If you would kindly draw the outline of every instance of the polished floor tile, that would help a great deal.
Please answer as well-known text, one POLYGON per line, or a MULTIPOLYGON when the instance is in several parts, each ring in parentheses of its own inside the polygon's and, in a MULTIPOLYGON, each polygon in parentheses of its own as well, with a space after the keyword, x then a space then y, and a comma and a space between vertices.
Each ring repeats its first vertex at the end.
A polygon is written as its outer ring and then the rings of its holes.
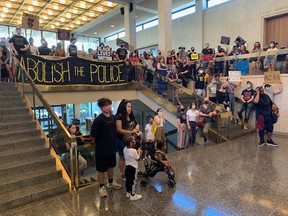
MULTIPOLYGON (((138 183, 136 190, 143 196, 141 200, 131 201, 125 197, 125 182, 121 180, 119 170, 115 168, 115 180, 123 184, 123 188, 119 190, 108 189, 108 198, 100 198, 98 191, 98 183, 73 191, 26 206, 1 213, 0 215, 7 216, 13 215, 34 216, 42 215, 53 216, 71 215, 76 216, 95 216, 99 215, 124 216, 130 215, 157 216, 224 216, 277 216, 288 215, 288 163, 287 156, 288 146, 284 138, 275 137, 274 141, 280 144, 278 148, 272 148, 265 146, 261 147, 257 146, 258 139, 256 134, 251 134, 223 144, 210 144, 203 146, 197 146, 168 154, 176 174, 176 184, 174 188, 169 188, 167 184, 168 178, 167 174, 163 172, 148 180, 148 185, 144 187, 138 183)), ((143 170, 143 162, 139 161, 139 167, 143 170)), ((138 182, 142 179, 139 175, 138 182)))

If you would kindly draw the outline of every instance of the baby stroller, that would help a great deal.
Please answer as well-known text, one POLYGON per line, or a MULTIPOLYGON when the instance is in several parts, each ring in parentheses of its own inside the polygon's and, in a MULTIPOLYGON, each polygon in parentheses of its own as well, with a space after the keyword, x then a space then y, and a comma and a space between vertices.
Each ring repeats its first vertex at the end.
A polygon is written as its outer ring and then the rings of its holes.
POLYGON ((175 178, 175 174, 173 170, 172 169, 170 170, 166 169, 164 165, 155 157, 155 147, 154 143, 150 143, 142 142, 142 148, 145 171, 143 172, 141 172, 141 171, 137 174, 144 177, 145 178, 140 181, 141 186, 146 186, 148 182, 148 178, 150 177, 154 177, 158 172, 165 172, 168 176, 168 187, 172 188, 176 185, 175 178))

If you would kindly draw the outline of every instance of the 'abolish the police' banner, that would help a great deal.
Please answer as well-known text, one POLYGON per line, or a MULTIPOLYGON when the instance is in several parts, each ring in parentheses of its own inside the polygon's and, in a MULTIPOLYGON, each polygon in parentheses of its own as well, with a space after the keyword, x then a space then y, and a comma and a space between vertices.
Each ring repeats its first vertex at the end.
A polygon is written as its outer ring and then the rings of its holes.
POLYGON ((55 60, 46 59, 39 56, 29 55, 21 57, 20 61, 33 80, 36 84, 55 85, 87 84, 100 85, 104 85, 119 84, 126 83, 126 64, 122 62, 101 62, 88 60, 80 58, 75 58, 71 57, 63 59, 55 60))

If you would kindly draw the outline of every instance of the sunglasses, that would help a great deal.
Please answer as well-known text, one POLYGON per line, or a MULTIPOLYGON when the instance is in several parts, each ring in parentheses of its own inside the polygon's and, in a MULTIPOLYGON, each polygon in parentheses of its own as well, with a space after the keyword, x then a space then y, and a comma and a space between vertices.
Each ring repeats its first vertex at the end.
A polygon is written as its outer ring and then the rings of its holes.
POLYGON ((21 28, 16 28, 16 30, 21 30, 21 28))

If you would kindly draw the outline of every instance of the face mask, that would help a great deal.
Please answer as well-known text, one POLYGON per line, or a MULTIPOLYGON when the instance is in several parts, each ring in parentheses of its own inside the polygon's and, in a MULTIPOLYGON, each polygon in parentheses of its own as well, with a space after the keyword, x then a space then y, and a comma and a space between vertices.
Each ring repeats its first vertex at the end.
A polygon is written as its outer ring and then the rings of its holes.
POLYGON ((121 48, 125 47, 123 46, 125 45, 120 45, 121 48))
POLYGON ((231 81, 227 82, 231 85, 233 82, 231 81))
POLYGON ((161 55, 161 52, 159 52, 158 55, 161 55))
POLYGON ((196 108, 195 104, 194 106, 193 104, 192 109, 195 110, 196 108))
POLYGON ((193 52, 196 50, 194 49, 190 50, 193 52))
POLYGON ((248 83, 246 87, 248 88, 246 89, 248 89, 252 88, 251 87, 250 83, 249 85, 248 83))
POLYGON ((265 89, 268 93, 270 91, 270 87, 266 87, 265 89))
POLYGON ((135 57, 136 55, 134 52, 133 56, 135 57))
POLYGON ((179 110, 183 112, 185 109, 186 108, 183 108, 179 110))
POLYGON ((227 89, 227 87, 223 87, 223 89, 227 89))
POLYGON ((160 111, 159 110, 158 115, 162 115, 162 111, 160 111))
POLYGON ((273 42, 272 44, 271 42, 270 47, 273 48, 274 46, 273 42))
POLYGON ((210 102, 208 101, 203 101, 203 104, 208 104, 210 102))

